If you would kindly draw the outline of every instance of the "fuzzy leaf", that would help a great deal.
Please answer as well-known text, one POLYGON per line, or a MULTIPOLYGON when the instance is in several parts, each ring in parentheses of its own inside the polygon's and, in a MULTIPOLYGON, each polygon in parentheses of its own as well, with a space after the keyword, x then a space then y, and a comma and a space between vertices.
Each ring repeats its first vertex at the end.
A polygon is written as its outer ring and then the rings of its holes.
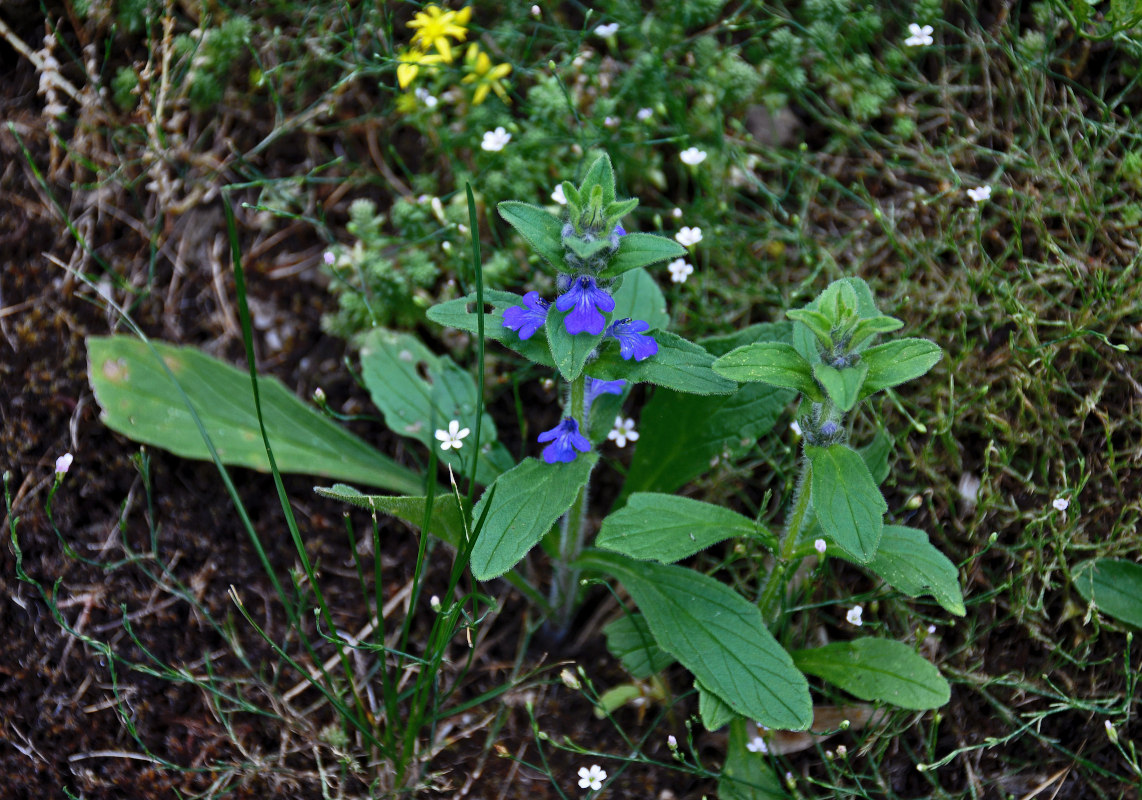
POLYGON ((838 642, 812 649, 792 651, 793 660, 800 670, 818 677, 865 701, 878 701, 913 710, 926 710, 942 707, 950 698, 950 687, 937 668, 905 644, 893 640, 874 638, 862 638, 847 642, 838 642))
POLYGON ((731 394, 736 388, 734 383, 716 374, 711 368, 714 358, 700 346, 671 333, 663 331, 655 331, 650 334, 659 343, 659 350, 657 354, 640 362, 622 360, 617 342, 611 340, 591 367, 592 376, 608 380, 624 378, 633 383, 646 382, 692 394, 731 394))
POLYGON ((757 607, 718 580, 680 566, 637 561, 595 550, 585 554, 577 563, 584 567, 600 569, 618 578, 636 602, 659 646, 676 657, 706 689, 718 696, 736 711, 773 729, 804 730, 812 723, 812 703, 805 677, 795 668, 789 655, 768 631, 757 607))
POLYGON ((860 390, 868 371, 867 365, 862 362, 854 366, 843 369, 838 369, 823 363, 814 364, 812 368, 813 375, 826 392, 831 400, 844 412, 850 411, 856 403, 859 396, 860 390))
MULTIPOLYGON (((484 289, 484 303, 492 309, 485 313, 485 338, 498 341, 537 364, 554 368, 542 328, 526 340, 521 340, 517 332, 503 326, 503 311, 510 307, 524 305, 523 297, 509 292, 484 289)), ((478 315, 475 310, 476 296, 474 292, 467 296, 431 306, 427 312, 427 317, 438 324, 474 334, 478 333, 478 315)))
POLYGON ((747 747, 749 737, 747 729, 748 721, 739 717, 730 724, 726 759, 718 784, 717 793, 719 800, 787 800, 789 796, 782 782, 768 760, 758 753, 750 752, 747 747))
POLYGON ((875 557, 864 565, 894 588, 911 598, 930 594, 946 611, 963 617, 966 613, 957 567, 929 542, 928 536, 924 531, 905 526, 885 525, 875 557))
POLYGON ((674 240, 659 235, 633 232, 621 237, 618 250, 611 259, 607 267, 600 272, 600 278, 614 278, 630 270, 685 256, 688 251, 674 240))
POLYGON ((616 305, 614 312, 610 315, 612 320, 630 318, 647 322, 651 329, 665 329, 669 324, 670 318, 666 308, 666 302, 663 294, 657 283, 645 269, 636 269, 624 275, 620 286, 613 294, 616 305))
MULTIPOLYGON (((134 440, 161 448, 184 458, 210 460, 210 453, 181 395, 146 344, 130 336, 88 337, 88 377, 102 411, 101 418, 108 427, 134 440)), ((298 399, 273 377, 259 377, 258 383, 264 421, 279 471, 325 477, 410 494, 423 491, 423 479, 360 440, 298 399)), ((152 342, 155 349, 168 366, 200 418, 223 464, 271 471, 258 421, 249 374, 191 348, 152 342)))
POLYGON ((846 446, 838 444, 827 447, 806 447, 805 452, 811 463, 811 502, 821 528, 829 538, 863 565, 869 563, 875 555, 883 532, 883 516, 887 511, 887 504, 860 455, 846 446))
POLYGON ((1142 564, 1116 559, 1104 558, 1084 562, 1073 570, 1074 586, 1087 603, 1093 603, 1102 613, 1136 627, 1142 627, 1142 564))
POLYGON ((711 732, 717 731, 738 717, 737 713, 717 695, 702 686, 700 682, 695 681, 694 685, 699 695, 699 714, 704 727, 711 732))
POLYGON ((609 156, 605 152, 592 163, 579 187, 581 196, 590 197, 596 186, 602 190, 602 202, 605 206, 615 201, 615 181, 613 169, 609 156))
POLYGON ((551 359, 559 370, 562 377, 569 382, 576 380, 582 373, 587 361, 592 355, 603 337, 602 333, 596 336, 583 332, 573 335, 566 331, 565 318, 576 311, 561 312, 553 304, 548 311, 545 328, 549 346, 551 359))
MULTIPOLYGON (((366 495, 354 488, 343 484, 337 484, 331 487, 315 487, 314 491, 320 496, 345 502, 356 506, 396 517, 418 528, 423 524, 427 497, 417 497, 374 495, 366 495)), ((430 533, 458 550, 465 536, 463 516, 454 495, 441 493, 434 498, 432 516, 430 522, 430 533)))
POLYGON ((861 399, 883 389, 895 386, 922 376, 932 368, 942 357, 942 351, 939 346, 928 340, 916 338, 906 338, 889 342, 870 348, 862 353, 862 363, 868 367, 868 373, 861 391, 861 399))
POLYGON ((713 368, 719 375, 740 382, 762 382, 769 385, 792 389, 806 396, 814 402, 822 402, 824 397, 813 376, 813 368, 791 345, 781 342, 761 342, 739 348, 717 359, 713 368))
POLYGON ((626 506, 606 517, 596 540, 596 546, 642 560, 653 560, 663 563, 672 563, 687 558, 712 545, 731 537, 759 535, 771 550, 776 548, 776 540, 772 533, 746 517, 719 506, 680 496, 650 493, 636 493, 631 495, 626 506))
POLYGON ((550 266, 555 272, 564 269, 564 248, 562 242, 563 221, 540 207, 517 201, 505 201, 498 204, 497 208, 501 217, 513 227, 550 266))
POLYGON ((494 496, 489 487, 473 509, 472 519, 480 520, 489 496, 492 497, 486 520, 471 552, 470 566, 475 579, 485 581, 501 576, 517 564, 548 532, 560 517, 569 509, 580 489, 586 482, 598 455, 594 452, 582 454, 571 463, 548 464, 532 458, 526 459, 496 479, 494 496))
POLYGON ((659 648, 648 628, 644 617, 640 614, 626 614, 607 625, 604 629, 608 651, 621 661, 624 668, 635 680, 643 680, 665 669, 676 661, 673 657, 659 648))

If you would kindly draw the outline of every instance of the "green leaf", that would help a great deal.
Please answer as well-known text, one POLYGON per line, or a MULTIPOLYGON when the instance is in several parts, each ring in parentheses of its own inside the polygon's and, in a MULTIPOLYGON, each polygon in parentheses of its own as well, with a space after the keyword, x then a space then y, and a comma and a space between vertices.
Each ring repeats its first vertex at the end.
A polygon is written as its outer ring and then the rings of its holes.
POLYGON ((646 382, 692 394, 731 394, 736 388, 735 383, 716 374, 711 368, 714 358, 700 346, 669 332, 655 331, 652 336, 659 343, 659 353, 640 362, 622 360, 617 342, 611 340, 591 367, 591 375, 608 381, 623 378, 633 383, 646 382))
POLYGON ((862 638, 849 642, 837 642, 819 648, 793 651, 793 660, 799 669, 822 679, 863 700, 883 702, 911 710, 926 710, 942 707, 950 698, 950 687, 937 668, 906 645, 893 640, 873 638, 862 638))
POLYGON ((644 617, 640 614, 626 614, 607 625, 604 629, 608 651, 621 661, 624 668, 635 680, 643 680, 665 669, 676 661, 673 657, 660 649, 651 634, 644 617))
MULTIPOLYGON (((440 448, 434 431, 445 428, 453 418, 474 434, 476 427, 476 386, 474 378, 446 356, 436 356, 413 335, 378 328, 370 331, 363 338, 360 353, 363 380, 375 405, 382 411, 386 423, 395 433, 415 439, 429 448, 440 448)), ((484 413, 481 426, 481 457, 478 461, 477 481, 487 485, 498 475, 513 465, 514 461, 497 439, 496 427, 490 415, 484 413)), ((463 475, 466 463, 470 465, 473 440, 470 436, 462 448, 438 452, 438 458, 463 475)))
POLYGON ((737 713, 717 695, 704 688, 699 681, 695 681, 694 685, 699 695, 699 714, 706 730, 712 732, 717 731, 738 717, 737 713))
POLYGON ((892 438, 887 435, 883 429, 878 427, 872 441, 868 444, 858 449, 860 455, 869 469, 875 483, 879 486, 885 481, 890 472, 889 460, 893 444, 892 438))
POLYGON ((862 353, 862 363, 868 367, 868 373, 861 391, 861 399, 883 389, 895 386, 923 375, 941 359, 942 351, 939 346, 929 340, 914 338, 906 338, 889 342, 870 348, 862 353))
POLYGON ((570 236, 565 240, 565 246, 571 250, 574 254, 585 261, 592 259, 604 250, 608 250, 611 246, 610 240, 605 238, 601 239, 596 239, 589 242, 577 236, 570 236))
POLYGON ((574 308, 567 312, 560 312, 553 303, 547 314, 545 329, 552 359, 564 379, 569 382, 576 380, 582 373, 587 361, 592 355, 603 337, 602 333, 594 335, 584 332, 574 335, 567 332, 565 322, 566 317, 575 312, 574 308))
MULTIPOLYGON (((868 284, 861 278, 850 277, 837 280, 832 283, 816 298, 804 307, 825 314, 830 329, 833 323, 829 315, 843 292, 856 299, 856 309, 861 318, 873 318, 881 315, 868 284)), ((793 344, 797 351, 811 363, 818 363, 821 358, 815 343, 816 338, 807 326, 801 322, 794 325, 793 344)))
POLYGON ((718 358, 714 364, 714 370, 723 377, 742 382, 760 381, 769 385, 792 389, 806 396, 814 402, 823 402, 824 396, 814 379, 812 366, 791 345, 781 342, 759 342, 735 350, 718 358))
MULTIPOLYGON (((208 460, 212 458, 183 398, 145 342, 127 336, 87 337, 88 376, 107 427, 134 440, 161 448, 185 458, 208 460)), ((313 475, 412 494, 423 490, 423 479, 365 443, 302 402, 273 377, 259 377, 258 384, 266 430, 280 472, 313 475)), ((223 464, 269 472, 270 468, 257 417, 249 375, 195 349, 155 342, 151 343, 182 388, 205 427, 223 464)))
POLYGON ((850 344, 854 348, 862 344, 873 336, 898 330, 903 327, 903 321, 887 316, 879 316, 869 319, 864 319, 859 322, 854 331, 850 344))
POLYGON ((767 630, 757 607, 718 580, 683 567, 631 560, 596 550, 586 554, 577 562, 580 566, 601 569, 619 578, 644 615, 659 646, 676 657, 701 684, 740 713, 769 727, 791 730, 805 730, 812 722, 812 703, 804 676, 794 666, 790 657, 767 630))
POLYGON ((825 390, 831 400, 844 412, 850 411, 856 403, 860 394, 860 390, 868 371, 868 367, 863 362, 841 370, 820 362, 812 366, 813 375, 825 390))
POLYGON ((964 616, 966 612, 957 567, 929 542, 928 536, 924 531, 904 526, 886 525, 875 556, 865 566, 897 590, 910 597, 930 595, 946 610, 958 616, 964 616))
POLYGON ((555 271, 564 269, 564 248, 562 242, 563 221, 540 207, 517 201, 506 201, 498 204, 497 208, 501 217, 512 226, 555 271))
POLYGON ((750 752, 747 747, 749 740, 748 721, 740 718, 731 722, 728 740, 726 760, 718 782, 717 793, 719 800, 785 800, 789 797, 780 778, 768 760, 758 753, 750 752))
MULTIPOLYGON (((374 495, 364 495, 355 488, 342 484, 337 484, 328 488, 315 486, 314 491, 320 496, 345 502, 366 509, 397 517, 419 529, 423 523, 427 501, 426 497, 417 497, 374 495)), ((430 533, 458 550, 465 537, 464 519, 454 495, 441 493, 434 498, 432 516, 430 522, 430 533)))
POLYGON ((786 311, 786 316, 790 319, 803 324, 811 331, 821 345, 826 348, 831 348, 833 344, 832 335, 832 322, 825 314, 809 308, 786 311))
POLYGON ((623 217, 632 212, 639 204, 638 198, 631 198, 626 200, 616 201, 609 204, 604 210, 605 215, 612 225, 618 222, 623 217))
POLYGON ((1142 627, 1142 565, 1124 560, 1105 558, 1085 562, 1076 567, 1072 574, 1075 587, 1084 600, 1095 605, 1100 611, 1116 619, 1136 627, 1142 627))
MULTIPOLYGON (((529 458, 503 474, 493 484, 495 491, 485 523, 472 549, 470 564, 473 575, 478 580, 485 581, 501 576, 517 564, 572 505, 579 491, 585 485, 598 456, 596 452, 579 455, 572 463, 549 464, 529 458)), ((473 509, 472 519, 480 519, 492 490, 490 486, 473 509)))
POLYGON ((633 232, 620 237, 618 250, 612 257, 607 267, 600 272, 600 278, 604 279, 616 277, 630 270, 685 256, 688 251, 674 240, 659 235, 633 232))
POLYGON ((579 187, 581 195, 588 198, 596 186, 602 189, 602 198, 604 206, 615 201, 615 179, 612 165, 608 155, 604 152, 592 163, 579 187))
POLYGON ((641 560, 653 560, 663 563, 672 563, 688 557, 712 545, 731 537, 760 535, 771 550, 776 550, 776 539, 771 532, 746 517, 719 506, 680 496, 650 493, 636 493, 631 495, 626 506, 606 517, 596 540, 597 546, 641 560))
POLYGON ((669 325, 670 319, 663 294, 657 283, 645 269, 635 269, 624 276, 620 286, 613 294, 616 307, 610 318, 615 319, 629 318, 646 321, 652 329, 664 329, 669 325))
POLYGON ((805 452, 811 463, 811 501, 819 523, 826 535, 860 563, 867 564, 875 556, 883 531, 883 516, 887 511, 887 504, 860 455, 845 445, 836 444, 828 447, 806 447, 805 452))
MULTIPOLYGON (((536 363, 554 368, 544 334, 538 331, 525 341, 521 340, 517 332, 503 326, 503 311, 510 307, 524 305, 523 297, 509 292, 485 289, 484 294, 485 305, 492 308, 485 313, 485 338, 498 341, 536 363)), ((432 306, 427 312, 427 317, 438 324, 474 334, 478 333, 478 315, 475 310, 477 294, 473 293, 466 296, 432 306)))

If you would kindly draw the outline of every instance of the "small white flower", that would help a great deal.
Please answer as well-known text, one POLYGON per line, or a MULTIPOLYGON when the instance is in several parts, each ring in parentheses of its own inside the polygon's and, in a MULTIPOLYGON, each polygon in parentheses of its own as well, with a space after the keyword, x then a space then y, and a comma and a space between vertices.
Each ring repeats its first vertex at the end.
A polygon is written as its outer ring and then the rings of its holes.
POLYGON ((331 251, 326 251, 323 255, 323 259, 324 263, 328 266, 333 266, 336 260, 335 254, 331 251))
POLYGON ((435 438, 441 442, 441 449, 445 451, 451 448, 460 449, 463 444, 462 440, 469 435, 470 429, 466 427, 461 430, 460 423, 456 420, 451 420, 447 430, 439 429, 435 431, 435 438))
POLYGON ((567 201, 562 184, 560 184, 555 189, 550 196, 552 200, 560 205, 566 205, 567 201))
POLYGON ((795 435, 800 436, 802 435, 802 429, 797 421, 793 421, 790 425, 790 429, 795 435))
POLYGON ((595 34, 601 37, 609 37, 614 35, 619 30, 619 23, 610 23, 608 24, 599 24, 594 30, 595 34))
POLYGON ((65 453, 65 454, 57 458, 55 462, 55 473, 58 475, 62 475, 67 473, 74 459, 72 453, 65 453))
POLYGON ((863 625, 862 617, 863 609, 861 605, 856 605, 849 610, 846 615, 846 620, 851 624, 858 627, 863 625))
POLYGON ((578 784, 580 788, 598 790, 602 788, 602 783, 607 777, 607 772, 596 765, 591 765, 590 768, 582 767, 578 769, 579 780, 578 784))
POLYGON ((1052 506, 1057 510, 1061 512, 1066 510, 1069 506, 1069 500, 1061 497, 1056 499, 1052 502, 1052 506))
POLYGON ((541 16, 541 8, 537 5, 532 5, 530 10, 531 16, 538 18, 541 16))
POLYGON ((493 152, 501 151, 512 138, 511 134, 506 132, 502 126, 498 126, 494 131, 488 131, 484 133, 481 148, 486 151, 493 152))
POLYGON ((678 745, 676 737, 672 734, 668 736, 667 741, 667 745, 669 749, 673 751, 678 749, 678 745))
POLYGON ((670 273, 672 282, 677 283, 684 283, 687 279, 694 271, 694 267, 682 258, 679 258, 669 263, 667 268, 670 273))
POLYGON ((683 215, 682 208, 676 207, 672 210, 671 214, 675 219, 681 219, 683 215))
POLYGON ((707 157, 706 152, 695 147, 690 147, 680 153, 680 158, 683 163, 691 166, 695 166, 702 163, 707 157))
POLYGON ((435 612, 439 613, 442 609, 442 605, 440 599, 437 595, 432 595, 429 602, 430 608, 435 612))
POLYGON ((632 442, 639 440, 639 435, 635 430, 635 421, 631 418, 624 419, 621 415, 616 417, 613 429, 608 433, 607 438, 615 442, 618 447, 623 448, 627 444, 628 440, 632 442))
POLYGON ((844 745, 838 745, 836 751, 836 755, 841 758, 845 758, 847 755, 847 747, 844 745))
POLYGON ((761 736, 755 736, 746 745, 747 749, 751 752, 763 754, 768 754, 769 750, 767 744, 761 736))
POLYGON ((619 118, 611 116, 607 116, 604 120, 605 127, 612 128, 616 128, 619 124, 619 118))
POLYGON ((814 549, 820 554, 824 554, 827 549, 827 542, 822 538, 817 538, 814 543, 814 549))
POLYGON ((908 27, 911 35, 905 39, 904 44, 910 47, 928 46, 933 44, 933 27, 930 25, 920 25, 912 22, 908 27))
POLYGON ((435 108, 438 103, 437 99, 429 93, 427 89, 420 87, 415 90, 415 95, 419 101, 429 109, 435 108))
POLYGON ((653 114, 653 110, 647 106, 643 108, 639 109, 636 115, 637 120, 641 121, 645 121, 649 119, 653 114))
POLYGON ((990 186, 985 185, 979 187, 967 189, 967 194, 969 198, 977 203, 981 203, 987 201, 991 196, 992 190, 990 186))
POLYGON ((934 624, 930 624, 927 628, 927 633, 930 635, 935 634, 937 630, 936 626, 934 624))
POLYGON ((700 227, 689 227, 683 226, 679 232, 675 234, 675 239, 686 248, 702 241, 702 233, 700 227))

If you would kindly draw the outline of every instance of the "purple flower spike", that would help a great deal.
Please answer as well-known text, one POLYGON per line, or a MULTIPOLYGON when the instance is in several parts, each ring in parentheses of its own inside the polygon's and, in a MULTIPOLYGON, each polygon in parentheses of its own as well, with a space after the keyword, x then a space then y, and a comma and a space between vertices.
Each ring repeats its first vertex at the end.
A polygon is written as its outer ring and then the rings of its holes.
POLYGON ((541 299, 536 291, 530 291, 523 296, 525 306, 515 306, 507 308, 503 313, 503 327, 517 331, 521 340, 527 340, 540 328, 545 325, 546 317, 550 305, 548 301, 541 299))
POLYGON ((590 441, 580 433, 577 421, 570 417, 566 417, 554 428, 539 435, 538 442, 551 442, 543 451, 542 455, 545 461, 550 464, 572 462, 577 456, 576 450, 583 452, 590 452, 590 441))
POLYGON ((604 394, 621 395, 626 383, 623 379, 608 381, 592 378, 588 376, 586 379, 586 394, 585 401, 588 408, 596 398, 604 394))
POLYGON ((606 332, 608 336, 618 339, 620 344, 620 355, 625 360, 629 360, 633 357, 637 361, 642 361, 658 353, 658 344, 651 336, 644 334, 649 328, 649 324, 645 321, 626 318, 611 324, 606 332))
POLYGON ((600 335, 607 324, 602 312, 614 311, 615 301, 608 292, 598 287, 594 278, 590 276, 584 275, 576 279, 566 293, 557 298, 556 307, 563 312, 571 311, 564 320, 567 332, 572 335, 586 332, 592 335, 600 335))

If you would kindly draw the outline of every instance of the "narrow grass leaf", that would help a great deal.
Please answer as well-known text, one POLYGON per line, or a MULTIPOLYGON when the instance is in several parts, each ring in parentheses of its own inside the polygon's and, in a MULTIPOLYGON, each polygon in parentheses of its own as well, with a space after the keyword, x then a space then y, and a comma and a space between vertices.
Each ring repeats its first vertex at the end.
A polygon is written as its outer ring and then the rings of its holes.
POLYGON ((812 720, 812 703, 805 677, 796 669, 790 657, 764 626, 759 608, 725 585, 709 576, 679 566, 637 561, 595 550, 581 558, 577 564, 607 571, 621 581, 644 615, 660 647, 675 656, 703 686, 726 702, 734 711, 775 729, 806 730, 812 720))
MULTIPOLYGON (((88 337, 88 377, 108 427, 136 441, 156 446, 185 458, 207 460, 211 457, 181 395, 145 343, 130 336, 88 337)), ((423 478, 382 454, 302 402, 273 377, 259 377, 258 382, 265 425, 280 472, 321 476, 410 494, 423 490, 423 478)), ((154 346, 183 389, 210 436, 222 463, 268 472, 270 468, 257 417, 249 375, 195 349, 153 342, 154 346)))
POLYGON ((1085 562, 1076 567, 1073 573, 1074 586, 1087 603, 1092 603, 1102 612, 1118 620, 1136 627, 1142 627, 1142 564, 1117 559, 1103 558, 1085 562))
POLYGON ((776 542, 774 535, 748 518, 720 506, 674 495, 650 493, 636 493, 631 495, 626 506, 606 517, 596 541, 597 546, 641 560, 653 560, 662 563, 672 563, 688 557, 716 543, 735 536, 751 536, 758 532, 769 547, 774 550, 776 542))
POLYGON ((470 565, 474 576, 481 581, 499 577, 517 564, 571 506, 579 490, 586 482, 599 455, 593 452, 581 455, 570 463, 549 464, 528 458, 495 480, 495 495, 488 504, 490 488, 473 509, 473 518, 479 518, 488 506, 486 520, 472 549, 470 565))
MULTIPOLYGON (((367 495, 352 487, 342 484, 336 484, 331 487, 315 487, 314 491, 320 496, 345 502, 356 506, 396 517, 418 528, 423 528, 428 497, 373 495, 367 495)), ((429 529, 429 533, 458 549, 465 538, 463 518, 459 505, 452 494, 443 494, 433 498, 429 529)))
POLYGON ((806 447, 805 452, 812 465, 811 488, 812 505, 822 529, 835 543, 862 564, 867 564, 875 556, 883 531, 883 516, 887 511, 887 505, 877 485, 860 455, 846 446, 837 444, 827 447, 806 447))
POLYGON ((898 641, 867 637, 848 642, 837 642, 818 648, 793 651, 792 657, 799 670, 818 677, 863 700, 885 702, 905 709, 924 710, 939 708, 950 700, 950 686, 936 667, 905 644, 898 641))

